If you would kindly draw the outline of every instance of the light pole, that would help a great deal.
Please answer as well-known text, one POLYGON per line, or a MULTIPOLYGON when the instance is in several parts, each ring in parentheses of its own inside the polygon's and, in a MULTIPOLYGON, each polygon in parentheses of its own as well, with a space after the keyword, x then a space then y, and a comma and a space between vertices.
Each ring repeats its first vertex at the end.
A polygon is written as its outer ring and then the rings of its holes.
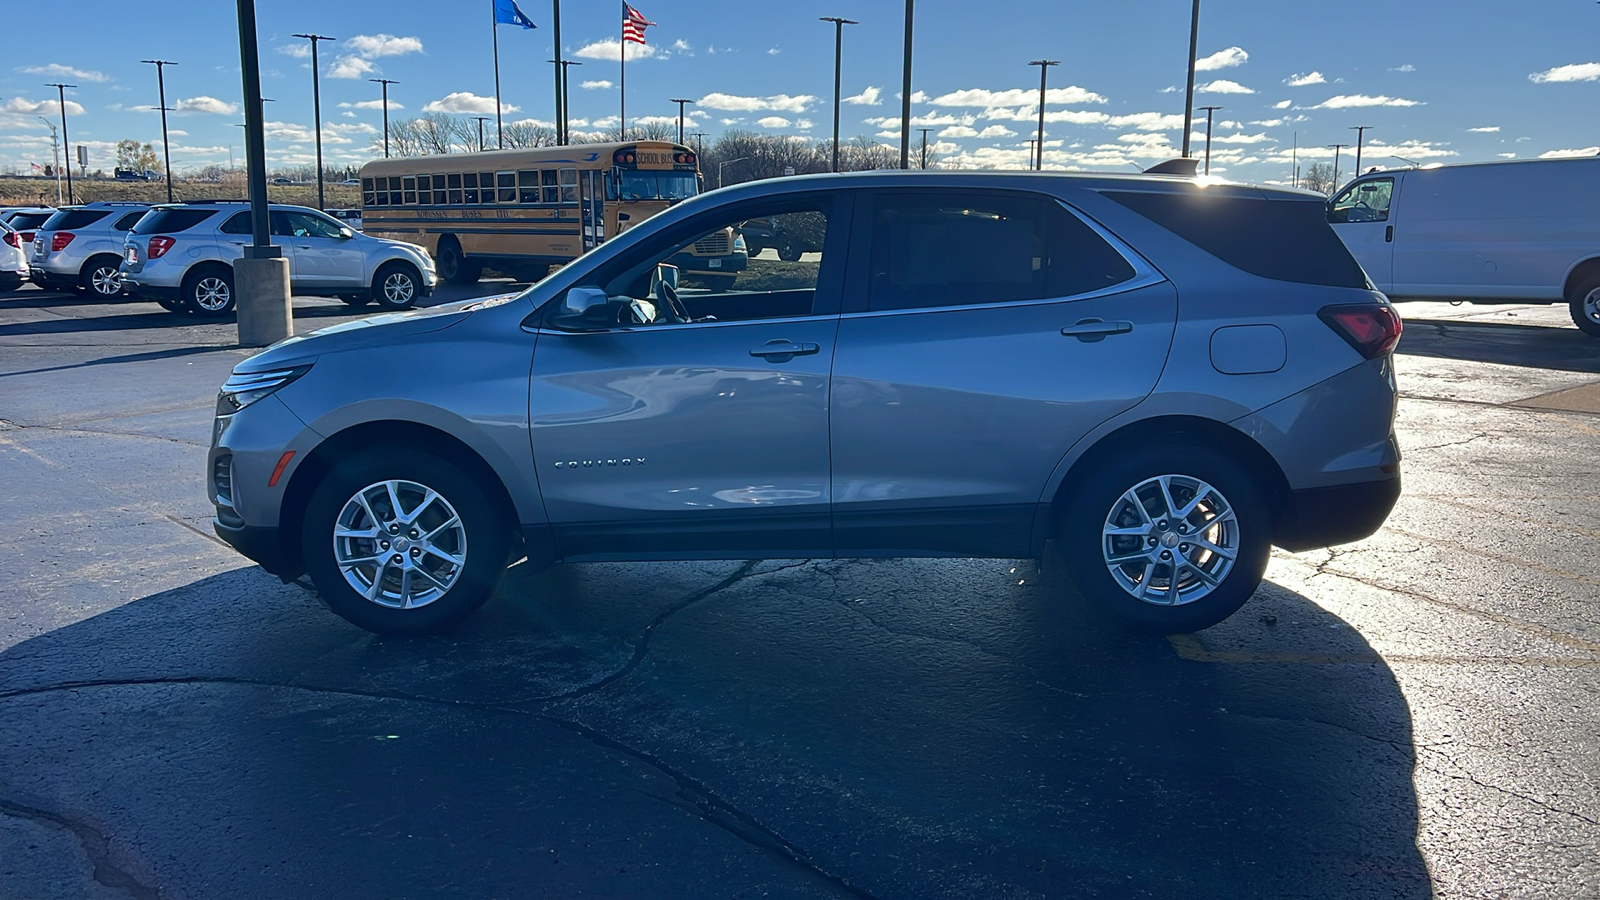
POLYGON ((1030 61, 1029 66, 1039 66, 1041 75, 1039 103, 1039 113, 1037 137, 1035 170, 1042 170, 1042 161, 1044 146, 1045 107, 1046 97, 1046 81, 1048 69, 1059 64, 1058 60, 1041 59, 1030 61))
POLYGON ((919 128, 922 138, 921 143, 920 164, 919 168, 925 170, 927 167, 927 135, 931 128, 919 128))
POLYGON ((906 0, 906 8, 903 55, 903 82, 902 89, 900 167, 903 171, 909 168, 909 154, 912 82, 912 57, 914 10, 914 0, 906 0))
POLYGON ((688 135, 696 139, 696 153, 697 157, 703 156, 703 138, 708 135, 708 133, 700 132, 696 132, 688 135))
POLYGON ((384 139, 384 155, 386 159, 390 156, 389 143, 389 128, 387 92, 389 84, 400 83, 396 80, 383 78, 367 79, 374 83, 380 83, 382 87, 382 100, 384 139))
POLYGON ((1037 150, 1038 142, 1036 138, 1024 139, 1029 147, 1029 152, 1028 161, 1030 170, 1033 167, 1035 156, 1037 150))
POLYGON ((484 151, 484 123, 491 117, 483 116, 475 117, 478 124, 479 150, 480 152, 484 151))
POLYGON ((1209 166, 1211 150, 1213 115, 1215 111, 1224 107, 1219 106, 1200 107, 1206 112, 1207 116, 1204 174, 1209 175, 1209 166))
POLYGON ((1357 151, 1355 167, 1358 177, 1361 173, 1362 152, 1364 140, 1364 132, 1374 127, 1372 126, 1352 126, 1351 130, 1358 130, 1358 142, 1356 146, 1357 151))
POLYGON ((839 172, 839 138, 842 48, 842 30, 844 25, 860 24, 858 22, 838 17, 819 17, 819 21, 834 22, 836 29, 833 117, 832 160, 831 172, 839 172))
POLYGON ((583 65, 581 61, 562 60, 558 59, 546 61, 556 64, 558 68, 560 91, 560 108, 556 125, 557 129, 557 145, 564 145, 570 142, 570 130, 569 126, 570 110, 569 77, 569 67, 583 65))
POLYGON ((552 0, 553 48, 554 59, 549 61, 554 64, 555 114, 556 140, 557 145, 566 145, 567 98, 566 93, 566 67, 563 63, 562 50, 560 0, 552 0))
POLYGON ((71 156, 64 102, 64 90, 70 87, 74 88, 78 86, 58 83, 53 83, 46 86, 53 86, 58 88, 58 103, 61 117, 62 139, 61 143, 64 150, 64 156, 67 160, 66 171, 67 197, 69 205, 74 204, 75 200, 73 191, 71 171, 71 156))
POLYGON ((723 161, 718 163, 718 171, 717 188, 723 187, 723 171, 726 166, 749 159, 751 157, 742 157, 731 160, 723 161))
POLYGON ((238 20, 245 122, 245 142, 252 228, 252 244, 244 249, 242 258, 234 263, 234 287, 238 314, 238 336, 240 344, 246 346, 265 346, 289 336, 293 331, 289 300, 289 265, 280 248, 271 244, 266 178, 263 102, 260 89, 259 63, 254 0, 237 0, 238 20))
POLYGON ((693 103, 694 100, 673 98, 669 102, 677 103, 679 107, 678 114, 678 136, 677 143, 682 146, 684 139, 684 109, 686 104, 693 103))
POLYGON ((311 52, 313 76, 313 93, 318 196, 318 210, 325 208, 320 109, 320 89, 318 59, 318 41, 333 41, 338 39, 313 33, 292 34, 293 37, 308 39, 311 44, 311 52))
POLYGON ((166 178, 167 200, 170 204, 174 199, 170 158, 170 146, 168 132, 167 114, 168 110, 165 104, 164 89, 164 66, 178 64, 171 61, 156 59, 141 60, 141 63, 156 65, 158 73, 158 86, 163 135, 163 144, 164 150, 163 159, 166 178))
POLYGON ((1335 161, 1333 177, 1333 187, 1336 191, 1339 185, 1338 175, 1339 169, 1340 151, 1345 148, 1351 145, 1337 143, 1329 146, 1335 150, 1335 161))
POLYGON ((1197 55, 1197 43, 1200 14, 1200 0, 1193 0, 1187 76, 1186 102, 1184 118, 1182 145, 1182 158, 1189 158, 1191 149, 1192 118, 1194 98, 1194 89, 1197 55))

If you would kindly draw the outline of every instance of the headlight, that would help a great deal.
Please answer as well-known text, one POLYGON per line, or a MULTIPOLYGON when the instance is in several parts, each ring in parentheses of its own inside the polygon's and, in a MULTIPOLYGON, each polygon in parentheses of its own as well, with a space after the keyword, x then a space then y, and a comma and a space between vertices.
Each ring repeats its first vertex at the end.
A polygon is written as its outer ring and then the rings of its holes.
POLYGON ((741 235, 735 237, 733 244, 734 249, 737 251, 745 251, 747 247, 746 242, 743 236, 741 235))
POLYGON ((235 412, 271 394, 305 374, 312 366, 307 365, 258 373, 243 374, 237 373, 231 375, 220 390, 219 397, 232 407, 235 412))

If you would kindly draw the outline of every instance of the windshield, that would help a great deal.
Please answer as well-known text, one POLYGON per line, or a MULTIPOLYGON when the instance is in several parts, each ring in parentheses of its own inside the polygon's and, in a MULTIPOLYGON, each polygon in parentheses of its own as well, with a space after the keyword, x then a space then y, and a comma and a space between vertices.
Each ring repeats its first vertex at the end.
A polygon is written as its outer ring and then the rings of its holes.
POLYGON ((620 178, 620 198, 612 199, 631 200, 679 200, 695 196, 697 192, 697 178, 693 171, 643 171, 623 170, 619 172, 620 178))

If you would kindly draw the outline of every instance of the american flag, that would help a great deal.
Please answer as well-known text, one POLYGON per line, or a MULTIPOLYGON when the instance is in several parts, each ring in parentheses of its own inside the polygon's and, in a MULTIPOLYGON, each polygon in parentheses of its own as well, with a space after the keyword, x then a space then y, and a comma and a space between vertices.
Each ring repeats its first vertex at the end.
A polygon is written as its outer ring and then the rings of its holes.
POLYGON ((646 27, 655 25, 656 23, 649 21, 637 10, 624 1, 623 40, 627 42, 633 42, 641 44, 646 44, 644 32, 646 27))

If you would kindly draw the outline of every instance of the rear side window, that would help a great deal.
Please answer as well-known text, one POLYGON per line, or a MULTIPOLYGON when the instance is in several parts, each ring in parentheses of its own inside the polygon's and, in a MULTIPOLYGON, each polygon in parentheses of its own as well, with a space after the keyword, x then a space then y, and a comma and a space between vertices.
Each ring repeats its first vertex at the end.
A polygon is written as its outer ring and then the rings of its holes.
POLYGON ((127 214, 116 221, 113 226, 114 230, 125 232, 131 230, 138 221, 146 212, 146 210, 141 210, 127 214))
POLYGON ((52 215, 43 225, 43 230, 52 231, 80 229, 92 224, 109 215, 109 211, 103 210, 61 210, 52 215))
POLYGON ((206 220, 215 214, 216 210, 183 208, 159 208, 149 212, 134 226, 133 234, 170 234, 184 231, 206 220))
POLYGON ((1263 198, 1229 196, 1197 188, 1174 192, 1138 192, 1108 191, 1103 194, 1234 267, 1261 277, 1290 282, 1354 288, 1366 288, 1367 280, 1359 265, 1327 223, 1324 204, 1315 200, 1270 200, 1263 198))
POLYGON ((880 310, 1004 303, 1067 297, 1111 287, 1134 278, 1135 272, 1127 260, 1089 227, 1053 199, 1022 194, 959 194, 917 191, 880 194, 874 208, 870 278, 870 308, 880 310))
POLYGON ((51 218, 54 213, 21 213, 9 220, 9 224, 16 230, 21 231, 36 230, 51 218))
POLYGON ((228 219, 219 229, 223 233, 239 235, 248 235, 253 234, 253 225, 251 212, 240 212, 228 219))

